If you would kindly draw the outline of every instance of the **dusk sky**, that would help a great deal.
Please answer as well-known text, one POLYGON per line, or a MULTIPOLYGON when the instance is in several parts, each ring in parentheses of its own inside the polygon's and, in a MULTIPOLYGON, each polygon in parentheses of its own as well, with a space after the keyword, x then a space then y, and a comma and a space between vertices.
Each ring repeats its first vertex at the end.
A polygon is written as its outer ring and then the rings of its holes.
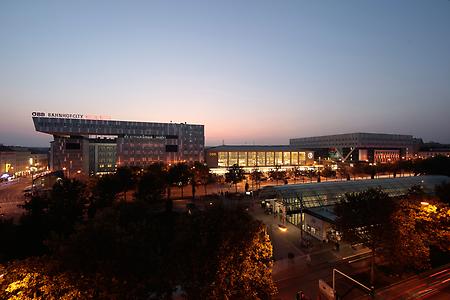
POLYGON ((134 1, 12 1, 0 0, 0 145, 48 146, 52 136, 35 132, 31 117, 32 111, 109 115, 114 119, 165 122, 185 122, 205 125, 206 145, 229 144, 288 144, 288 138, 351 132, 378 132, 408 134, 428 140, 450 143, 450 0, 362 1, 134 1))

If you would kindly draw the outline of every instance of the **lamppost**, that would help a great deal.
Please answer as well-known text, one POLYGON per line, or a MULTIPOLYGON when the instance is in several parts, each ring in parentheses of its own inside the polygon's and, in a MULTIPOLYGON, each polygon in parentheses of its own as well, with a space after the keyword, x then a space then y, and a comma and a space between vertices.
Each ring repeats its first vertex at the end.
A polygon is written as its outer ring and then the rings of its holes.
POLYGON ((299 197, 297 193, 296 196, 297 199, 300 203, 300 235, 301 245, 303 245, 303 204, 302 197, 299 197))

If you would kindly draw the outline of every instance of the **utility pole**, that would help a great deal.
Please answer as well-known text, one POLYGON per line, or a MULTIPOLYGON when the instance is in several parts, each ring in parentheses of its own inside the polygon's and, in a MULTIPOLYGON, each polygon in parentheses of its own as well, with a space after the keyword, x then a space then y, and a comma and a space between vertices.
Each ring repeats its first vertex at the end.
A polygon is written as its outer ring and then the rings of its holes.
POLYGON ((340 274, 346 278, 357 284, 367 291, 369 291, 368 292, 372 299, 373 298, 375 297, 374 288, 374 286, 368 287, 356 280, 342 272, 336 269, 333 269, 333 286, 332 286, 335 297, 336 300, 336 294, 335 279, 336 275, 335 274, 336 272, 340 274))
POLYGON ((300 235, 301 245, 303 245, 303 204, 302 197, 299 197, 298 194, 296 196, 300 203, 300 235))

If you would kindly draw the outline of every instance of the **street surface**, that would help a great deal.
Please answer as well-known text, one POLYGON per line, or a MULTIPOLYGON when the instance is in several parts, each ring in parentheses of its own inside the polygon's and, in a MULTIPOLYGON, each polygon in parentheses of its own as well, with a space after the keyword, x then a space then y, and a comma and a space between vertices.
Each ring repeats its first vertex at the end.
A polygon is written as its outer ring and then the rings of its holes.
MULTIPOLYGON (((256 204, 250 209, 250 213, 257 219, 261 220, 267 227, 273 246, 275 260, 273 270, 273 278, 277 286, 279 292, 275 299, 292 300, 298 291, 303 291, 305 295, 315 300, 319 295, 319 279, 325 280, 330 286, 332 283, 332 269, 336 268, 348 274, 359 273, 368 271, 368 260, 363 260, 350 264, 349 260, 362 256, 367 255, 367 249, 363 248, 353 249, 350 245, 342 244, 339 251, 335 250, 333 244, 323 243, 308 236, 304 232, 304 238, 309 238, 313 244, 307 248, 302 247, 300 243, 300 229, 289 223, 284 224, 288 230, 284 232, 279 230, 278 226, 281 222, 277 216, 269 215, 265 214, 260 205, 256 204), (295 254, 293 258, 288 258, 289 253, 295 254)), ((350 299, 363 296, 365 292, 358 289, 352 289, 353 286, 340 278, 337 282, 337 290, 339 294, 343 294, 350 290, 345 299, 350 299)))
POLYGON ((17 206, 24 203, 25 199, 23 191, 27 188, 31 186, 31 177, 22 177, 9 182, 5 182, 0 184, 0 218, 18 218, 23 213, 23 209, 17 206))
MULTIPOLYGON (((450 264, 414 276, 408 279, 381 290, 376 293, 376 299, 384 300, 391 299, 434 299, 439 300, 450 299, 450 264)), ((369 299, 368 297, 360 299, 369 299)))
MULTIPOLYGON (((274 250, 274 257, 273 278, 278 288, 278 295, 273 299, 278 300, 290 300, 295 299, 295 294, 302 290, 309 299, 326 299, 324 295, 320 295, 319 288, 319 279, 325 280, 332 287, 332 273, 333 267, 353 278, 356 274, 369 275, 370 252, 367 248, 361 247, 354 249, 349 245, 341 244, 339 251, 335 250, 333 246, 313 239, 312 247, 303 248, 300 243, 300 228, 286 222, 287 231, 281 231, 277 225, 282 223, 278 216, 265 214, 261 206, 257 203, 252 205, 249 211, 255 218, 260 220, 267 226, 274 250), (295 254, 293 258, 288 258, 289 253, 295 254)), ((392 299, 435 299, 439 300, 450 299, 450 264, 446 266, 417 275, 393 285, 382 288, 387 285, 386 281, 376 286, 377 290, 375 299, 381 299, 385 300, 392 299)), ((364 290, 342 276, 336 275, 336 290, 341 299, 372 299, 364 290)), ((382 274, 377 277, 381 280, 382 274)), ((368 282, 362 282, 368 286, 368 282)), ((304 238, 308 236, 305 232, 304 238)))

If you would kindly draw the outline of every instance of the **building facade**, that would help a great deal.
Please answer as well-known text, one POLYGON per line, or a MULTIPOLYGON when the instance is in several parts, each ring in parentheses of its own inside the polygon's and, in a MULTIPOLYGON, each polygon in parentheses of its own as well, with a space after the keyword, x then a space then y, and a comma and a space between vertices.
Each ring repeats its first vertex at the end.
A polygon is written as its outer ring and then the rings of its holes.
POLYGON ((332 135, 290 139, 290 145, 314 150, 324 156, 345 161, 364 161, 380 163, 391 162, 412 157, 421 141, 409 135, 370 133, 350 133, 348 134, 342 134, 332 135))
POLYGON ((250 171, 256 168, 262 171, 268 171, 277 167, 284 169, 289 169, 295 167, 306 167, 314 165, 314 153, 311 151, 306 151, 297 147, 292 147, 287 145, 283 146, 275 146, 237 145, 225 145, 221 146, 207 148, 205 156, 208 167, 215 173, 221 174, 226 172, 227 168, 236 164, 244 168, 245 171, 250 171))
POLYGON ((41 153, 34 153, 29 149, 24 147, 10 146, 6 146, 0 145, 0 176, 6 174, 10 176, 22 176, 27 175, 33 172, 37 172, 46 170, 48 165, 48 155, 41 153))
POLYGON ((120 166, 145 166, 155 162, 174 163, 182 161, 191 162, 204 160, 204 126, 184 123, 161 123, 90 119, 84 119, 83 115, 73 114, 33 113, 34 126, 37 131, 53 135, 54 139, 51 143, 51 170, 64 170, 67 176, 78 174, 89 175, 111 172, 120 166))

